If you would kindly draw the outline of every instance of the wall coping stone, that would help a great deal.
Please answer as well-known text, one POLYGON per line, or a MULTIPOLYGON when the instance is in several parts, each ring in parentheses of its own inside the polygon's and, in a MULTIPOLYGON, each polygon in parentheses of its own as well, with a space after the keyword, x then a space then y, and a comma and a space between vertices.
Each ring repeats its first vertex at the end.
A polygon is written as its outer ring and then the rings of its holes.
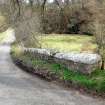
POLYGON ((101 56, 97 54, 85 53, 76 53, 72 52, 68 53, 58 53, 48 49, 34 48, 24 48, 24 51, 28 52, 27 51, 34 53, 35 51, 37 53, 46 55, 55 57, 55 58, 67 60, 69 61, 69 60, 74 62, 88 64, 94 64, 99 62, 100 60, 101 62, 101 56))
POLYGON ((79 63, 78 62, 80 63, 89 64, 94 64, 99 62, 100 60, 101 62, 101 56, 97 54, 83 53, 74 53, 70 52, 72 53, 55 53, 57 54, 53 57, 60 59, 69 60, 75 62, 79 63))

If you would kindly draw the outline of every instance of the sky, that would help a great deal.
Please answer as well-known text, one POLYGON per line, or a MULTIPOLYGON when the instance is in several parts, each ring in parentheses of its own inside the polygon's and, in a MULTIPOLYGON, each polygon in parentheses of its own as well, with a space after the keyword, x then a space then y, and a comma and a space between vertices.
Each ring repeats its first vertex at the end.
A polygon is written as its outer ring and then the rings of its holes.
MULTIPOLYGON (((51 3, 55 0, 48 0, 49 3, 51 3)), ((23 0, 27 3, 29 3, 29 0, 23 0)), ((65 0, 61 0, 63 1, 65 0)))
MULTIPOLYGON (((50 3, 54 1, 55 0, 48 0, 50 3)), ((61 0, 63 1, 65 0, 61 0)))
MULTIPOLYGON (((27 3, 29 3, 29 0, 23 0, 27 3)), ((47 0, 51 3, 55 0, 47 0)))
POLYGON ((49 0, 50 3, 54 1, 53 0, 49 0))

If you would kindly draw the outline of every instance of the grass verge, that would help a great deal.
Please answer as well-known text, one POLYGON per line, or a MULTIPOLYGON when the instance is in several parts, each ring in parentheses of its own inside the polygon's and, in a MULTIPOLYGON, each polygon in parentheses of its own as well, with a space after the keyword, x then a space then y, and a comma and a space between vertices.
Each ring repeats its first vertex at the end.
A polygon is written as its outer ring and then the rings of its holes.
POLYGON ((2 33, 0 33, 0 44, 6 36, 6 33, 4 32, 2 33))
POLYGON ((5 32, 0 33, 0 43, 8 43, 10 39, 11 40, 15 40, 13 34, 14 36, 14 30, 12 28, 8 28, 5 32))
POLYGON ((79 87, 92 91, 94 91, 98 93, 105 93, 105 71, 103 70, 98 70, 94 71, 91 75, 85 75, 78 72, 74 72, 59 64, 57 64, 53 62, 45 61, 38 59, 37 60, 34 56, 34 58, 30 55, 26 54, 28 55, 24 55, 22 49, 21 51, 21 47, 19 46, 12 46, 12 54, 11 52, 13 58, 19 59, 23 62, 25 63, 23 64, 29 64, 34 68, 36 68, 36 69, 33 70, 36 70, 37 69, 37 73, 38 72, 38 68, 40 68, 43 72, 47 70, 48 71, 52 73, 58 77, 59 79, 59 80, 67 82, 71 84, 71 83, 76 86, 79 87))

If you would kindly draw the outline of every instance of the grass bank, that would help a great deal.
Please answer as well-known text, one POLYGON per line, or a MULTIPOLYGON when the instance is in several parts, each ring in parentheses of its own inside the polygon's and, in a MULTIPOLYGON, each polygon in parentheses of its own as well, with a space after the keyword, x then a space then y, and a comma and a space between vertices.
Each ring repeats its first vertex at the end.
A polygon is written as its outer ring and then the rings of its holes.
POLYGON ((6 36, 6 32, 2 32, 4 33, 0 33, 0 43, 4 40, 6 36))
POLYGON ((62 34, 64 35, 55 34, 57 35, 53 34, 49 35, 50 34, 46 35, 39 36, 39 41, 41 44, 42 48, 54 49, 61 52, 68 52, 72 51, 77 52, 95 52, 95 51, 97 47, 97 46, 94 42, 94 38, 93 36, 81 35, 74 35, 72 34, 68 35, 62 34))
POLYGON ((14 34, 14 30, 12 28, 8 28, 5 32, 0 33, 0 43, 9 43, 10 40, 15 40, 14 34))
POLYGON ((24 55, 21 47, 16 45, 14 46, 12 46, 12 57, 20 60, 25 64, 28 65, 26 64, 30 64, 34 69, 35 72, 37 69, 37 73, 39 69, 37 68, 40 68, 43 72, 47 70, 47 72, 49 72, 55 75, 60 79, 58 80, 64 81, 68 83, 72 84, 78 87, 99 93, 103 93, 104 95, 105 91, 105 71, 103 70, 98 70, 94 71, 91 75, 85 75, 78 72, 74 72, 59 64, 57 64, 53 62, 45 61, 38 59, 37 60, 34 56, 34 58, 30 55, 24 55))

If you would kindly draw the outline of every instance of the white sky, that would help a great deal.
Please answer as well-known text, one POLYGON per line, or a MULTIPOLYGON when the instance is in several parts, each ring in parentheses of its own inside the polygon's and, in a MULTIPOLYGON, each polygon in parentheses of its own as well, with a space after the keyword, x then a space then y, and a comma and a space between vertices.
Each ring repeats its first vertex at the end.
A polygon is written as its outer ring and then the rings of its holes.
MULTIPOLYGON (((29 3, 29 0, 23 0, 27 3, 29 3)), ((51 3, 55 0, 47 0, 51 3)))
POLYGON ((55 0, 47 0, 51 3, 55 0))
MULTIPOLYGON (((51 3, 55 0, 47 0, 51 3)), ((65 1, 63 0, 62 0, 63 2, 65 1)))
POLYGON ((27 3, 29 3, 29 0, 23 0, 27 3))
MULTIPOLYGON (((51 3, 55 0, 48 0, 49 3, 51 3)), ((27 3, 29 3, 29 0, 23 0, 27 3)), ((61 0, 63 1, 65 0, 61 0)))

